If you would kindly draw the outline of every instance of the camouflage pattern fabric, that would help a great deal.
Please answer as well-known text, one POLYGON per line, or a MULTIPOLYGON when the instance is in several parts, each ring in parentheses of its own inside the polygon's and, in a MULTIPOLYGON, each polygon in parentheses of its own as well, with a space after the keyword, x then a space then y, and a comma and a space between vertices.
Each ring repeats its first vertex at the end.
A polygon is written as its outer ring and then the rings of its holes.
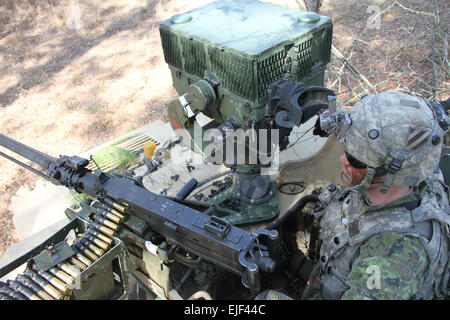
POLYGON ((302 298, 307 299, 414 299, 419 298, 430 299, 443 297, 441 290, 443 275, 446 271, 445 266, 448 262, 448 240, 444 230, 450 223, 449 197, 447 187, 442 183, 443 178, 440 172, 430 176, 426 181, 403 198, 384 206, 371 206, 366 203, 364 193, 356 188, 338 189, 331 193, 328 189, 318 197, 328 206, 322 212, 320 224, 321 228, 320 235, 322 242, 320 250, 320 258, 312 273, 302 298), (411 211, 402 206, 420 198, 421 205, 411 211), (418 232, 418 226, 428 226, 428 232, 418 232))
POLYGON ((415 295, 421 287, 424 281, 424 273, 427 267, 427 254, 417 238, 404 237, 398 234, 390 232, 386 232, 378 234, 369 239, 367 243, 360 247, 360 253, 357 259, 354 261, 352 269, 347 278, 347 284, 351 288, 344 293, 341 299, 344 300, 389 299, 400 300, 409 299, 415 295))
POLYGON ((437 166, 444 139, 444 131, 439 125, 432 110, 423 99, 397 92, 385 92, 374 95, 370 95, 364 98, 349 111, 352 122, 343 140, 345 150, 357 159, 372 168, 385 167, 387 170, 394 159, 401 162, 401 167, 391 178, 389 172, 384 181, 389 180, 389 185, 406 185, 415 186, 428 177, 437 166))

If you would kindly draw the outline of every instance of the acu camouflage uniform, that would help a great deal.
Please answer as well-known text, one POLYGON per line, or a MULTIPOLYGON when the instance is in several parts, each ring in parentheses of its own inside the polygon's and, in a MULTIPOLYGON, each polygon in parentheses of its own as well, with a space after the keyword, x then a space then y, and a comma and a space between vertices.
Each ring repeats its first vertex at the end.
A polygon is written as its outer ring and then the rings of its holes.
POLYGON ((434 136, 443 137, 444 132, 433 118, 433 110, 417 99, 404 94, 386 93, 365 98, 351 115, 352 123, 343 141, 346 151, 369 166, 365 181, 360 185, 341 190, 332 186, 318 197, 327 207, 320 213, 321 239, 320 259, 313 270, 303 297, 307 299, 423 299, 443 298, 447 295, 450 266, 448 261, 450 216, 448 187, 443 183, 442 173, 436 167, 442 145, 432 142, 434 136), (387 168, 383 186, 387 189, 392 185, 411 185, 410 192, 404 197, 384 206, 372 206, 368 204, 365 191, 372 183, 373 174, 383 167, 387 168), (404 112, 395 106, 402 105, 407 108, 416 108, 404 112), (399 146, 394 150, 388 148, 393 144, 399 146), (397 170, 391 167, 392 162, 397 165, 397 170))

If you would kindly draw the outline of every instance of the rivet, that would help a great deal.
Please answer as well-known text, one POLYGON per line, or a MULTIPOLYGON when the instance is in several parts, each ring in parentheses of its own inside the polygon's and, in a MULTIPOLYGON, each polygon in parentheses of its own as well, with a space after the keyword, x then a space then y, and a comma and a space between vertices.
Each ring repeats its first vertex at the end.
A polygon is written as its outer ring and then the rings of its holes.
POLYGON ((378 138, 379 134, 379 131, 376 129, 371 129, 368 134, 369 138, 374 139, 378 138))
POLYGON ((433 145, 437 145, 439 144, 441 139, 440 138, 436 133, 432 138, 431 141, 433 145))

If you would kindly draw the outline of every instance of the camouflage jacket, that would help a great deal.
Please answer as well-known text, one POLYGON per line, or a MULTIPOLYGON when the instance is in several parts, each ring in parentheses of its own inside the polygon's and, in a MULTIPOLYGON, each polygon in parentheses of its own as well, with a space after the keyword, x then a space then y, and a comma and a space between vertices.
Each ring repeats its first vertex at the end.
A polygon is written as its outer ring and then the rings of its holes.
POLYGON ((449 207, 448 188, 443 184, 442 173, 435 174, 412 193, 401 199, 382 207, 371 207, 366 203, 364 193, 355 188, 324 192, 319 198, 328 206, 322 211, 320 238, 322 242, 319 261, 314 268, 303 296, 306 299, 314 298, 325 299, 424 299, 443 298, 448 293, 449 261, 448 263, 450 212, 449 207))

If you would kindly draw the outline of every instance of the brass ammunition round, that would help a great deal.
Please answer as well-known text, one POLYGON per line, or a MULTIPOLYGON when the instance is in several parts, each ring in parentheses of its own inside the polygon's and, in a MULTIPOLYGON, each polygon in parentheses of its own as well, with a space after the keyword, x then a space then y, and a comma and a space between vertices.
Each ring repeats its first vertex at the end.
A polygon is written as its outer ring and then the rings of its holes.
POLYGON ((9 287, 13 289, 15 291, 21 294, 30 300, 43 300, 32 291, 17 281, 8 281, 8 283, 9 287))
POLYGON ((57 290, 54 286, 49 283, 45 285, 44 284, 43 288, 47 293, 57 300, 61 300, 64 296, 64 294, 57 290))
POLYGON ((106 218, 101 216, 102 215, 97 214, 95 216, 94 214, 94 219, 100 224, 105 226, 115 231, 118 229, 118 225, 110 221, 106 218))
POLYGON ((41 299, 46 300, 55 300, 54 298, 49 295, 36 283, 29 277, 23 274, 21 274, 17 276, 16 280, 22 284, 27 287, 39 296, 41 299))
POLYGON ((16 300, 28 300, 25 296, 15 291, 11 290, 11 293, 7 294, 11 297, 16 300))
POLYGON ((98 202, 100 201, 96 201, 91 204, 91 206, 98 208, 101 208, 113 214, 119 218, 121 220, 125 219, 125 215, 124 215, 117 210, 111 207, 104 203, 98 202))
POLYGON ((109 245, 101 240, 95 237, 91 234, 88 233, 87 235, 86 233, 84 237, 89 241, 101 248, 102 250, 106 251, 108 249, 109 245))
POLYGON ((2 293, 0 293, 0 300, 17 300, 12 297, 6 294, 2 293))
POLYGON ((76 252, 75 257, 84 264, 88 267, 92 264, 92 261, 80 253, 78 252, 76 252))
POLYGON ((115 223, 118 223, 116 224, 120 223, 121 219, 112 213, 108 213, 107 212, 106 217, 115 223))
POLYGON ((14 292, 12 289, 7 286, 3 286, 0 290, 0 294, 1 293, 9 295, 14 292))
POLYGON ((98 256, 100 256, 104 254, 104 250, 102 250, 89 241, 85 238, 81 238, 80 241, 84 246, 92 251, 98 256))
POLYGON ((112 207, 110 212, 117 216, 122 221, 125 217, 125 215, 124 215, 115 209, 114 210, 112 207))
MULTIPOLYGON (((42 277, 43 279, 47 281, 60 292, 63 296, 66 295, 69 291, 69 289, 66 284, 58 279, 57 277, 50 273, 46 271, 45 272, 40 270, 39 269, 36 265, 32 265, 32 271, 36 272, 38 276, 42 277)), ((37 276, 36 279, 38 279, 37 276)))
POLYGON ((88 233, 95 237, 96 237, 110 246, 113 243, 113 239, 110 238, 104 235, 98 231, 90 228, 88 233))
POLYGON ((121 219, 112 213, 102 208, 92 207, 91 206, 92 211, 93 211, 99 215, 108 219, 116 223, 120 223, 120 221, 121 219))
POLYGON ((87 265, 86 265, 80 261, 80 260, 75 257, 71 257, 69 260, 69 262, 73 265, 77 266, 81 271, 86 269, 87 267, 87 265))
POLYGON ((122 213, 125 213, 126 211, 126 207, 122 205, 117 203, 114 201, 107 198, 104 199, 104 200, 106 204, 110 205, 111 206, 115 209, 122 213))
POLYGON ((94 262, 98 259, 98 256, 96 255, 91 251, 80 243, 76 243, 77 248, 86 256, 94 262))
POLYGON ((115 232, 107 227, 104 226, 96 222, 93 222, 91 225, 97 230, 109 236, 113 237, 115 232))
POLYGON ((81 271, 80 269, 75 266, 70 264, 66 262, 61 263, 57 264, 57 268, 58 267, 69 275, 74 278, 78 277, 81 271))
POLYGON ((42 277, 37 274, 37 273, 30 269, 25 270, 25 275, 26 275, 30 278, 42 288, 50 295, 57 300, 62 299, 63 295, 62 293, 58 291, 55 287, 48 282, 42 277))
POLYGON ((49 272, 56 276, 57 278, 61 280, 66 284, 72 284, 74 281, 73 277, 72 277, 68 274, 62 270, 59 269, 55 267, 53 267, 49 269, 49 272))

